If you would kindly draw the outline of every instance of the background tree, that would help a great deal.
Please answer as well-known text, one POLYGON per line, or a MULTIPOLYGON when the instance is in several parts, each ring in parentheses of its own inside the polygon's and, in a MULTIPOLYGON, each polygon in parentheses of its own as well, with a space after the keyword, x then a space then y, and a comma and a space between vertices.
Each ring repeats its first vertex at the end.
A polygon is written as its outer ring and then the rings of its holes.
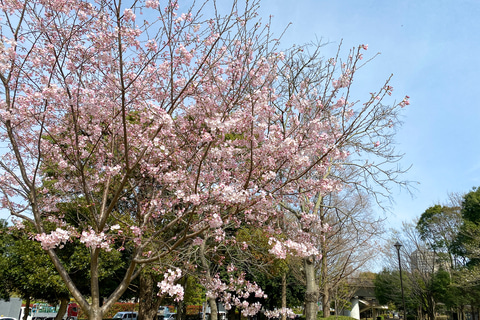
MULTIPOLYGON (((305 284, 299 281, 297 277, 293 276, 293 272, 287 272, 290 270, 280 270, 276 273, 273 272, 269 273, 258 273, 255 277, 256 281, 264 290, 267 295, 267 298, 264 304, 267 310, 280 310, 284 307, 292 310, 296 307, 302 306, 305 295, 305 284), (283 290, 277 290, 283 287, 284 284, 286 289, 285 294, 285 305, 283 302, 283 290)), ((296 267, 301 268, 301 263, 296 267)))
MULTIPOLYGON (((280 205, 285 215, 284 232, 288 235, 295 234, 299 237, 306 238, 315 234, 319 234, 317 245, 322 241, 329 221, 324 221, 325 197, 331 194, 335 194, 342 188, 348 189, 351 195, 365 193, 380 203, 382 196, 388 197, 391 184, 407 185, 398 176, 403 172, 395 163, 401 159, 401 155, 396 153, 392 142, 395 126, 400 124, 398 116, 399 109, 408 103, 407 96, 402 102, 388 106, 381 103, 382 99, 390 94, 392 89, 387 83, 376 93, 371 94, 366 103, 348 103, 354 76, 360 67, 366 45, 355 48, 350 52, 350 58, 341 65, 341 74, 336 79, 335 69, 340 63, 339 57, 326 61, 321 60, 319 45, 299 49, 309 53, 305 54, 287 56, 285 66, 279 73, 288 80, 277 91, 284 92, 285 105, 303 104, 304 99, 313 101, 313 96, 321 95, 318 99, 322 107, 335 106, 331 111, 323 114, 327 117, 333 116, 340 121, 325 130, 323 134, 335 129, 340 129, 337 135, 333 134, 333 144, 341 147, 346 156, 335 159, 329 159, 325 164, 328 168, 324 175, 307 174, 302 177, 305 181, 314 181, 318 177, 332 182, 335 186, 329 190, 297 189, 304 194, 296 198, 289 197, 280 205)), ((305 309, 307 320, 316 318, 319 295, 318 283, 315 269, 317 254, 305 256, 304 268, 306 283, 305 309)), ((298 121, 302 123, 312 121, 312 117, 320 110, 306 104, 298 121)))
POLYGON ((472 317, 480 313, 479 309, 474 307, 480 302, 479 288, 480 271, 479 264, 480 251, 478 248, 480 241, 480 229, 479 225, 480 221, 480 207, 479 202, 480 196, 480 192, 479 188, 474 188, 463 196, 461 204, 461 217, 462 221, 457 234, 452 244, 452 252, 462 259, 462 264, 458 266, 452 276, 453 284, 461 299, 455 299, 459 304, 459 313, 464 317, 464 305, 471 305, 472 317))
MULTIPOLYGON (((388 305, 392 304, 395 306, 395 310, 403 310, 403 303, 401 295, 399 293, 400 287, 400 274, 398 269, 389 269, 385 268, 377 274, 374 281, 375 287, 375 295, 380 305, 388 305)), ((409 281, 404 281, 404 289, 405 303, 407 310, 407 314, 416 314, 418 307, 418 301, 415 300, 412 294, 412 289, 409 281)), ((407 279, 405 272, 405 275, 404 279, 407 279)))
POLYGON ((1 241, 3 245, 0 260, 5 267, 0 274, 2 286, 7 298, 13 295, 17 295, 26 301, 27 310, 25 313, 25 320, 28 314, 28 309, 30 305, 30 301, 37 299, 43 300, 56 305, 60 303, 60 307, 56 319, 61 319, 67 310, 67 305, 70 301, 68 291, 60 278, 47 254, 41 248, 40 243, 33 243, 24 235, 16 230, 7 227, 6 222, 2 220, 1 241))
POLYGON ((460 203, 453 203, 450 205, 445 206, 439 205, 435 205, 427 209, 420 217, 416 226, 422 240, 425 241, 429 248, 445 258, 449 263, 451 269, 461 266, 462 262, 457 259, 461 258, 457 256, 452 249, 453 244, 458 234, 462 221, 461 211, 460 203))
POLYGON ((478 264, 478 260, 479 254, 478 245, 480 242, 480 229, 479 225, 480 221, 480 188, 473 188, 473 190, 465 194, 462 200, 460 213, 461 215, 461 223, 452 246, 455 253, 464 258, 465 265, 473 267, 478 264))
MULTIPOLYGON (((477 256, 479 241, 478 222, 475 216, 475 212, 478 200, 478 189, 474 188, 471 192, 464 195, 460 194, 451 194, 446 205, 435 205, 427 209, 415 223, 415 231, 411 225, 406 224, 401 232, 397 233, 396 238, 406 245, 402 253, 407 259, 402 262, 410 268, 409 279, 412 289, 420 307, 419 316, 426 316, 432 319, 440 301, 454 317, 465 319, 466 305, 476 306, 478 299, 478 277, 477 256)), ((474 307, 469 310, 474 315, 479 311, 474 307)), ((391 260, 390 265, 395 266, 398 262, 391 260)), ((390 243, 388 250, 392 250, 390 243)))
POLYGON ((407 313, 416 313, 419 318, 434 319, 438 310, 438 303, 447 304, 450 297, 447 293, 451 290, 450 265, 450 260, 444 255, 440 255, 435 251, 435 247, 422 239, 422 235, 418 231, 418 224, 415 220, 414 223, 404 223, 401 230, 395 234, 392 240, 388 244, 391 269, 398 268, 397 252, 393 245, 394 242, 399 241, 402 245, 400 253, 402 260, 402 264, 404 284, 411 291, 404 296, 410 298, 416 306, 418 310, 407 309, 407 313))
POLYGON ((6 249, 9 244, 9 240, 7 237, 8 228, 7 227, 7 221, 3 219, 0 219, 0 278, 4 284, 0 289, 0 299, 9 301, 10 295, 9 289, 7 283, 4 279, 6 279, 7 275, 8 267, 8 261, 6 258, 6 249))
POLYGON ((338 285, 346 288, 344 284, 346 279, 355 275, 361 269, 366 266, 377 251, 377 241, 383 233, 382 219, 374 217, 371 213, 369 198, 364 194, 352 194, 348 190, 338 194, 326 196, 321 211, 321 219, 330 227, 320 240, 320 245, 322 256, 318 263, 320 291, 324 308, 324 316, 328 318, 330 311, 330 298, 334 292, 340 292, 336 289, 338 285))

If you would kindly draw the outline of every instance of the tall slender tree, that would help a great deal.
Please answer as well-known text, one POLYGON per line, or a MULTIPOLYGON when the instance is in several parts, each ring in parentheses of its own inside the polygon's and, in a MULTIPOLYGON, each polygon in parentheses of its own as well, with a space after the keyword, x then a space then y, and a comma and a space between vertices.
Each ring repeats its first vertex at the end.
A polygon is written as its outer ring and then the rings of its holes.
MULTIPOLYGON (((401 174, 405 171, 397 164, 403 156, 394 149, 395 128, 401 124, 398 117, 400 109, 408 104, 408 96, 399 103, 388 105, 382 103, 383 99, 391 94, 393 89, 389 84, 390 79, 374 93, 369 93, 365 103, 351 102, 353 89, 354 77, 364 65, 362 61, 366 45, 351 49, 348 60, 342 61, 337 53, 337 57, 325 61, 321 55, 321 46, 309 45, 287 53, 284 65, 279 72, 284 79, 277 90, 285 103, 284 113, 295 105, 300 111, 297 120, 299 124, 315 123, 315 117, 320 116, 330 124, 326 127, 318 127, 316 130, 324 140, 340 148, 342 157, 332 158, 330 148, 321 148, 320 152, 325 170, 321 172, 311 171, 302 175, 301 181, 313 183, 308 187, 299 183, 294 190, 300 194, 294 197, 290 196, 282 199, 280 208, 284 214, 283 221, 279 222, 288 238, 306 239, 317 244, 315 248, 309 248, 291 245, 283 245, 296 254, 304 257, 304 270, 306 282, 305 311, 307 320, 316 319, 319 290, 316 268, 316 261, 323 256, 319 249, 326 250, 325 241, 321 244, 328 230, 328 220, 326 198, 337 195, 342 189, 349 193, 351 199, 358 197, 364 199, 366 195, 381 207, 384 199, 388 199, 393 185, 408 186, 408 182, 401 179, 401 174), (331 184, 329 188, 312 188, 315 183, 323 184, 326 180, 331 184), (317 105, 309 104, 305 101, 317 101, 317 105)), ((348 206, 336 204, 336 211, 348 206)), ((278 250, 282 245, 276 244, 273 251, 278 250)), ((305 136, 305 132, 298 130, 298 135, 305 136)), ((289 177, 288 171, 279 173, 289 177)), ((325 296, 328 301, 328 289, 325 296)))

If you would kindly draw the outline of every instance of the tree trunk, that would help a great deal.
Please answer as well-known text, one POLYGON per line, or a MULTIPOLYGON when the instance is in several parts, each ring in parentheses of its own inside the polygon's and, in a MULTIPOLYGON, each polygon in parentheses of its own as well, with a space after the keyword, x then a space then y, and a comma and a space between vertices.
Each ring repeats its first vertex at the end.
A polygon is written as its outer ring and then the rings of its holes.
POLYGON ((306 320, 316 320, 317 316, 317 311, 318 307, 317 306, 319 293, 318 292, 318 287, 316 281, 315 272, 314 257, 312 256, 304 259, 304 266, 306 278, 305 308, 305 312, 306 320))
POLYGON ((210 307, 210 319, 208 320, 218 320, 218 310, 216 302, 216 299, 212 297, 211 297, 207 299, 210 307))
MULTIPOLYGON (((207 239, 204 239, 204 240, 200 246, 199 254, 203 270, 205 271, 205 277, 207 282, 211 282, 212 278, 210 270, 210 264, 205 255, 206 247, 206 243, 207 239)), ((218 318, 218 311, 215 297, 207 297, 207 301, 210 307, 210 319, 208 320, 217 320, 218 318)))
MULTIPOLYGON (((327 256, 327 252, 326 235, 324 231, 322 231, 321 238, 321 281, 322 303, 323 317, 327 319, 330 315, 330 288, 328 280, 328 271, 327 256)), ((319 211, 320 218, 322 230, 324 227, 325 214, 323 206, 320 206, 319 211)), ((323 198, 319 198, 319 204, 323 204, 323 198)))
POLYGON ((64 316, 67 310, 68 305, 69 301, 69 299, 63 298, 60 301, 60 307, 55 318, 55 320, 59 320, 63 319, 64 316))
POLYGON ((436 305, 435 301, 432 296, 430 296, 428 297, 429 303, 427 311, 428 313, 428 318, 431 320, 435 320, 436 306, 436 305))
POLYGON ((233 305, 231 309, 227 311, 227 314, 226 319, 231 320, 236 320, 236 307, 234 306, 233 305))
MULTIPOLYGON (((184 302, 184 300, 182 300, 177 303, 177 313, 175 319, 178 320, 186 320, 186 305, 184 302)), ((186 285, 187 280, 183 285, 184 287, 185 292, 187 290, 186 285)))
POLYGON ((155 319, 157 315, 158 309, 162 301, 163 300, 157 296, 155 288, 156 288, 155 281, 152 274, 148 273, 141 273, 139 281, 140 281, 139 290, 139 305, 138 320, 150 320, 155 319))
POLYGON ((103 320, 103 315, 100 308, 96 308, 92 306, 90 315, 88 315, 88 320, 103 320))
POLYGON ((26 301, 23 317, 24 318, 20 320, 27 320, 30 312, 30 301, 31 303, 30 297, 29 297, 25 298, 25 300, 26 301))
MULTIPOLYGON (((287 306, 287 302, 286 300, 287 292, 286 294, 287 289, 286 282, 287 284, 286 277, 286 273, 285 271, 282 275, 282 290, 281 297, 282 309, 285 310, 287 306)), ((281 320, 286 320, 286 313, 283 313, 281 316, 281 320)))
POLYGON ((325 283, 323 286, 322 291, 323 289, 322 301, 323 313, 323 317, 327 318, 328 317, 330 316, 330 298, 328 284, 325 283))

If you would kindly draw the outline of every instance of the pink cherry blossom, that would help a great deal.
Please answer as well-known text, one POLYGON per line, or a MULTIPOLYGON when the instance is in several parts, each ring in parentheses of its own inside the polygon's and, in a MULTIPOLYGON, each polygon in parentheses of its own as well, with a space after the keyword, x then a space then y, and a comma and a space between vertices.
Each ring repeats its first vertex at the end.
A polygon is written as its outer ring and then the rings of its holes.
POLYGON ((252 296, 259 298, 266 298, 266 296, 262 289, 255 283, 250 282, 245 279, 245 273, 241 272, 237 274, 234 274, 236 268, 231 264, 228 268, 230 276, 228 283, 223 282, 220 278, 218 274, 205 285, 207 289, 207 297, 210 297, 218 299, 224 303, 227 310, 230 310, 234 306, 241 310, 242 315, 246 317, 255 315, 261 310, 261 303, 258 302, 250 303, 247 299, 252 296))
POLYGON ((18 219, 12 219, 13 224, 14 222, 14 227, 19 230, 21 230, 25 229, 25 226, 22 220, 18 219))
POLYGON ((149 8, 155 9, 158 8, 159 4, 159 2, 155 0, 147 0, 146 3, 146 7, 149 8))
POLYGON ((141 236, 142 232, 140 228, 136 226, 131 226, 130 229, 134 235, 138 237, 141 236))
POLYGON ((80 238, 80 242, 85 244, 86 247, 91 248, 99 248, 103 249, 108 252, 109 251, 111 251, 110 243, 107 239, 105 233, 101 232, 97 234, 94 230, 90 229, 89 231, 83 231, 81 234, 80 238))
POLYGON ((53 231, 49 234, 41 233, 43 234, 36 234, 35 239, 41 243, 43 249, 47 250, 56 248, 57 247, 63 247, 63 244, 70 240, 70 233, 69 231, 58 228, 54 231, 53 231))
POLYGON ((216 213, 214 214, 213 214, 209 223, 211 228, 218 228, 222 226, 223 222, 220 216, 216 213))
POLYGON ((182 273, 178 268, 174 270, 168 269, 166 273, 165 271, 164 278, 162 281, 157 284, 160 289, 159 295, 163 294, 167 294, 172 297, 174 297, 175 301, 179 301, 183 300, 184 290, 182 286, 174 283, 181 277, 182 273))
POLYGON ((296 319, 296 314, 289 308, 282 308, 280 309, 268 310, 264 312, 265 316, 268 318, 281 318, 282 315, 284 315, 288 318, 294 319, 295 317, 296 319))
POLYGON ((336 89, 345 88, 349 86, 350 84, 351 71, 348 70, 340 76, 338 80, 334 80, 333 79, 332 84, 335 90, 336 89))
POLYGON ((402 108, 408 105, 410 105, 409 96, 405 96, 405 97, 399 104, 402 108))
POLYGON ((126 21, 135 21, 136 16, 135 15, 131 9, 125 9, 124 12, 124 17, 126 21))

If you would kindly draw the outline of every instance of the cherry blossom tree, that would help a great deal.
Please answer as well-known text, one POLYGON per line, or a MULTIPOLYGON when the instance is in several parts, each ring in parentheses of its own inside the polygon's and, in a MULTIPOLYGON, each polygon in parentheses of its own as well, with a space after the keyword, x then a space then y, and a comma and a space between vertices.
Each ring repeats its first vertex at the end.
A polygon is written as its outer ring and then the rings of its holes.
MULTIPOLYGON (((207 231, 221 241, 225 236, 224 225, 248 223, 275 234, 283 231, 275 221, 287 211, 301 212, 298 228, 291 230, 284 239, 272 237, 273 248, 281 257, 287 250, 310 259, 318 253, 315 249, 318 202, 323 194, 341 189, 343 181, 329 177, 332 167, 341 167, 354 152, 362 152, 368 143, 374 154, 385 147, 383 130, 395 124, 397 108, 408 104, 408 98, 390 107, 385 107, 380 100, 392 91, 388 84, 369 96, 364 104, 349 102, 349 89, 365 46, 360 46, 340 69, 336 69, 338 59, 317 67, 317 53, 312 53, 308 64, 300 47, 285 54, 277 50, 278 43, 256 17, 257 1, 241 6, 234 1, 229 12, 219 12, 214 1, 183 8, 174 0, 164 6, 153 0, 127 2, 108 0, 87 1, 77 0, 1 1, 0 79, 2 83, 0 105, 0 138, 5 151, 0 158, 0 185, 2 206, 15 216, 33 223, 37 233, 35 238, 47 252, 68 289, 91 320, 100 319, 148 263, 158 262, 207 231), (91 282, 89 300, 78 288, 57 255, 64 245, 76 239, 89 249, 91 282), (99 288, 100 251, 124 250, 132 253, 124 277, 110 296, 102 299, 99 288), (66 203, 77 208, 75 223, 66 221, 62 207, 66 203), (318 73, 313 77, 304 77, 306 69, 318 73)), ((171 268, 160 285, 160 292, 181 298, 181 289, 175 284, 180 272, 171 268)))
MULTIPOLYGON (((294 196, 284 196, 280 202, 280 209, 284 214, 283 221, 279 219, 279 227, 289 240, 280 242, 272 237, 273 246, 271 252, 282 258, 288 252, 304 258, 303 278, 306 282, 305 309, 306 319, 311 320, 316 319, 319 295, 316 266, 322 258, 326 234, 331 231, 326 218, 326 210, 339 210, 349 206, 340 203, 330 207, 324 200, 337 194, 341 191, 350 195, 352 201, 356 198, 371 197, 381 208, 385 207, 384 199, 389 199, 392 186, 408 187, 409 182, 401 179, 401 174, 406 172, 398 165, 403 156, 394 149, 394 139, 396 129, 401 123, 399 116, 400 110, 409 104, 409 97, 405 96, 400 102, 384 103, 392 94, 393 88, 390 84, 390 78, 374 92, 368 93, 364 101, 353 96, 355 76, 367 64, 363 60, 368 45, 361 45, 352 49, 345 61, 340 58, 341 45, 335 57, 326 60, 321 54, 322 45, 308 45, 295 48, 287 53, 279 72, 283 80, 276 89, 283 102, 278 108, 285 112, 295 107, 300 111, 295 121, 298 128, 309 128, 308 135, 318 134, 325 143, 318 151, 317 158, 322 160, 322 171, 310 170, 298 178, 307 184, 297 183, 295 191, 290 191, 294 196)), ((292 140, 301 141, 308 133, 299 130, 292 132, 292 140), (299 135, 296 140, 293 135, 299 135)))

